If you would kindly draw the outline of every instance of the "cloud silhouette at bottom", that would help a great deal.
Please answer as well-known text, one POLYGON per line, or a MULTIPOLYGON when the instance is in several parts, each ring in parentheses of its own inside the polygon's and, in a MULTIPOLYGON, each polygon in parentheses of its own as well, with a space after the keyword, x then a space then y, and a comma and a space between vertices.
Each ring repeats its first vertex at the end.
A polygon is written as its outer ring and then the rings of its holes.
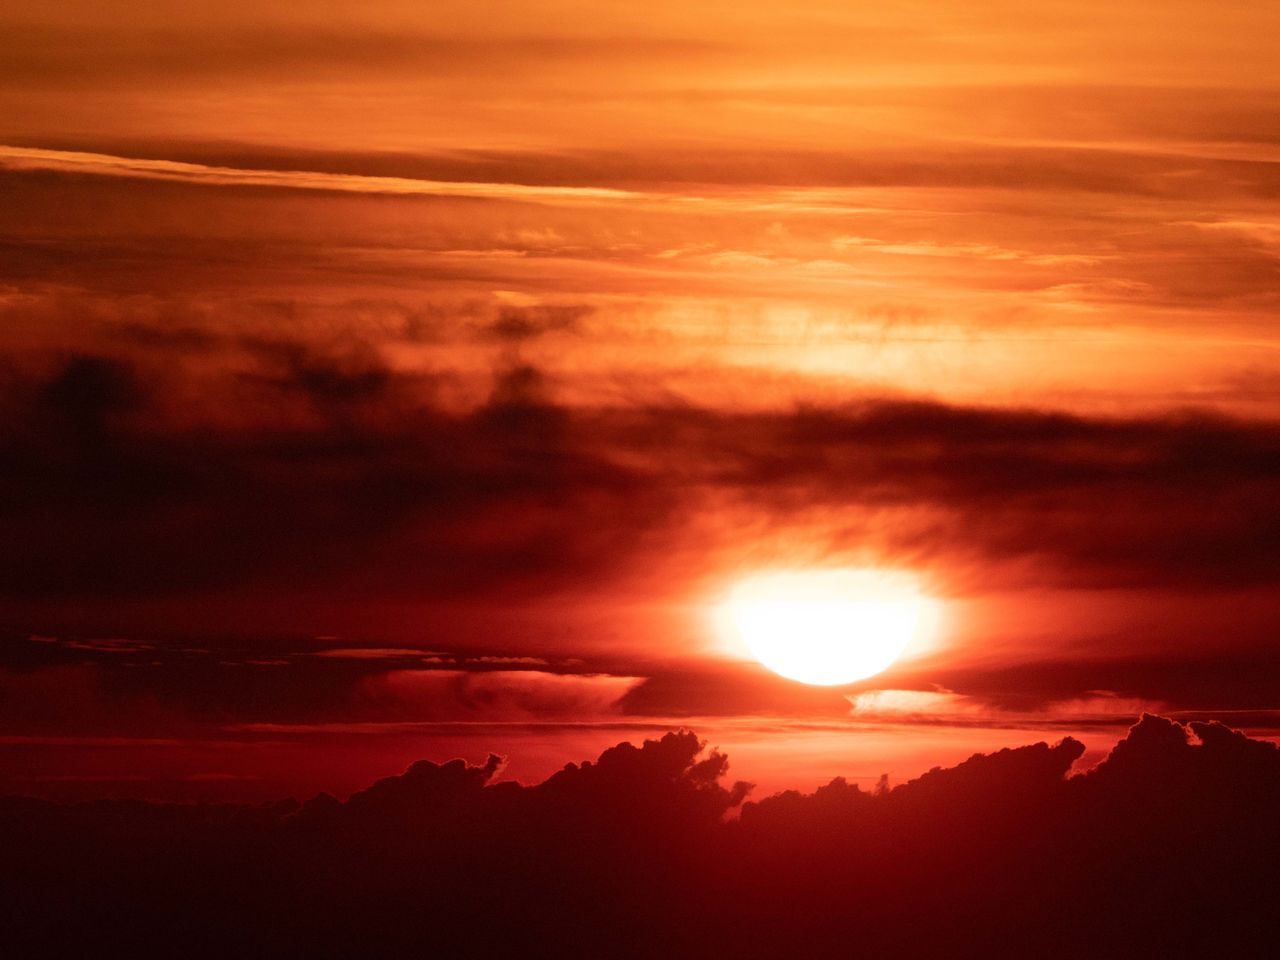
POLYGON ((838 778, 810 794, 788 792, 748 802, 750 786, 728 780, 728 759, 687 731, 608 749, 596 761, 569 765, 536 786, 501 780, 499 756, 483 764, 418 762, 342 802, 330 796, 257 805, 173 805, 116 801, 63 805, 13 796, 0 801, 4 930, 17 955, 59 956, 120 950, 131 956, 477 957, 1190 957, 1275 955, 1280 927, 1272 896, 1280 877, 1280 749, 1216 723, 1179 723, 1148 713, 1101 763, 1084 773, 1072 772, 1085 747, 1072 738, 980 755, 899 785, 867 791, 838 778))

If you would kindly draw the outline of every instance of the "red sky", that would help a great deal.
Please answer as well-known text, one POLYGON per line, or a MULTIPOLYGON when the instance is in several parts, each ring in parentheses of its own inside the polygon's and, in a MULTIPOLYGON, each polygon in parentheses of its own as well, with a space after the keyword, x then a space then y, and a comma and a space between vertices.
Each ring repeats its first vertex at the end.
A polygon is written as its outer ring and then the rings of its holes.
POLYGON ((1275 321, 1280 275, 1280 69, 1271 44, 1280 15, 1271 5, 1066 3, 712 4, 315 2, 284 5, 17 2, 0 13, 0 622, 0 788, 28 793, 214 796, 353 789, 416 758, 509 752, 512 776, 532 777, 640 732, 687 724, 728 750, 738 774, 770 786, 810 786, 833 775, 898 777, 1055 729, 1103 750, 1144 706, 1270 731, 1280 702, 1280 386, 1275 321), (804 688, 741 661, 716 630, 713 610, 736 581, 759 570, 836 566, 909 570, 941 604, 941 630, 886 673, 848 688, 804 688))

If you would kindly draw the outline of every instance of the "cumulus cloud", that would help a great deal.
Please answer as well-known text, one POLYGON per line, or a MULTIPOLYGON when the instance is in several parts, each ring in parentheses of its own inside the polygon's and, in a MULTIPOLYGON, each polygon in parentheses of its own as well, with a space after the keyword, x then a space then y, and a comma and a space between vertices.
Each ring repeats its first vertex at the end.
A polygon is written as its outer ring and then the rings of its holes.
POLYGON ((751 802, 746 784, 727 785, 728 760, 686 731, 608 749, 594 762, 571 764, 536 786, 504 781, 498 755, 481 764, 420 762, 342 801, 327 795, 251 806, 174 806, 109 802, 70 807, 12 797, 0 800, 0 834, 6 846, 4 915, 10 943, 56 951, 90 943, 149 952, 180 942, 211 956, 223 951, 400 957, 430 949, 465 955, 751 956, 847 956, 851 942, 879 956, 932 957, 944 943, 949 954, 986 957, 1254 955, 1279 933, 1270 900, 1277 879, 1275 805, 1280 798, 1280 750, 1215 723, 1182 725, 1147 714, 1101 763, 1085 774, 1070 774, 1084 747, 1072 739, 998 751, 869 792, 838 779, 809 794, 787 792, 751 802))

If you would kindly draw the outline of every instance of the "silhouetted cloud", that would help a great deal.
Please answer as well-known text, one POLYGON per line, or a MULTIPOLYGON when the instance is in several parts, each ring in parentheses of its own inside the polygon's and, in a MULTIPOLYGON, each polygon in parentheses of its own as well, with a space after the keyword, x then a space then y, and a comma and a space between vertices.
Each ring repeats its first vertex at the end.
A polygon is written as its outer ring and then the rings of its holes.
POLYGON ((847 956, 851 948, 885 957, 1262 956, 1273 950, 1280 930, 1270 899, 1280 874, 1274 811, 1280 798, 1280 749, 1213 723, 1180 724, 1147 714, 1103 761, 1084 774, 1071 774, 1085 748, 1072 739, 1001 751, 869 792, 838 779, 808 795, 791 791, 746 804, 747 785, 725 786, 727 760, 687 731, 606 750, 595 763, 573 764, 533 787, 497 780, 503 761, 492 754, 483 765, 419 762, 342 802, 328 795, 249 806, 179 806, 106 801, 68 806, 18 798, 0 800, 0 835, 7 849, 2 907, 9 944, 53 955, 85 947, 167 953, 179 944, 187 955, 411 956, 426 950, 458 956, 847 956))

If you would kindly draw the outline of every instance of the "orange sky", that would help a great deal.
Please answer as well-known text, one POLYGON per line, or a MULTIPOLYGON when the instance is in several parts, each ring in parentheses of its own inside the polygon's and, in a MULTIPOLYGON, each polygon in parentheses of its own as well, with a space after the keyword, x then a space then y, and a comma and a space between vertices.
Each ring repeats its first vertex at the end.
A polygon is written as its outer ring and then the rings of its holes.
MULTIPOLYGON (((946 750, 1006 743, 1006 730, 1076 723, 1112 730, 1144 705, 1271 718, 1280 532, 1280 383, 1275 318, 1280 278, 1280 65, 1274 5, 1065 3, 721 4, 311 2, 303 4, 17 3, 0 13, 0 456, 5 466, 0 535, 17 547, 0 565, 1 686, 11 692, 2 775, 19 777, 38 738, 151 737, 161 728, 223 743, 264 722, 324 733, 326 723, 582 723, 607 740, 614 724, 703 717, 778 783, 780 740, 758 733, 762 716, 892 725, 897 739, 860 741, 888 770, 899 742, 909 771, 946 750), (916 572, 946 610, 940 638, 873 682, 819 696, 728 659, 708 612, 737 578, 762 568, 881 565, 916 572), (77 709, 45 716, 32 705, 65 689, 77 709), (914 694, 858 700, 880 688, 914 694)), ((795 754, 822 760, 839 750, 826 727, 795 754)), ((51 747, 42 777, 85 773, 51 747)), ((440 736, 400 741, 405 754, 451 749, 440 736)))

